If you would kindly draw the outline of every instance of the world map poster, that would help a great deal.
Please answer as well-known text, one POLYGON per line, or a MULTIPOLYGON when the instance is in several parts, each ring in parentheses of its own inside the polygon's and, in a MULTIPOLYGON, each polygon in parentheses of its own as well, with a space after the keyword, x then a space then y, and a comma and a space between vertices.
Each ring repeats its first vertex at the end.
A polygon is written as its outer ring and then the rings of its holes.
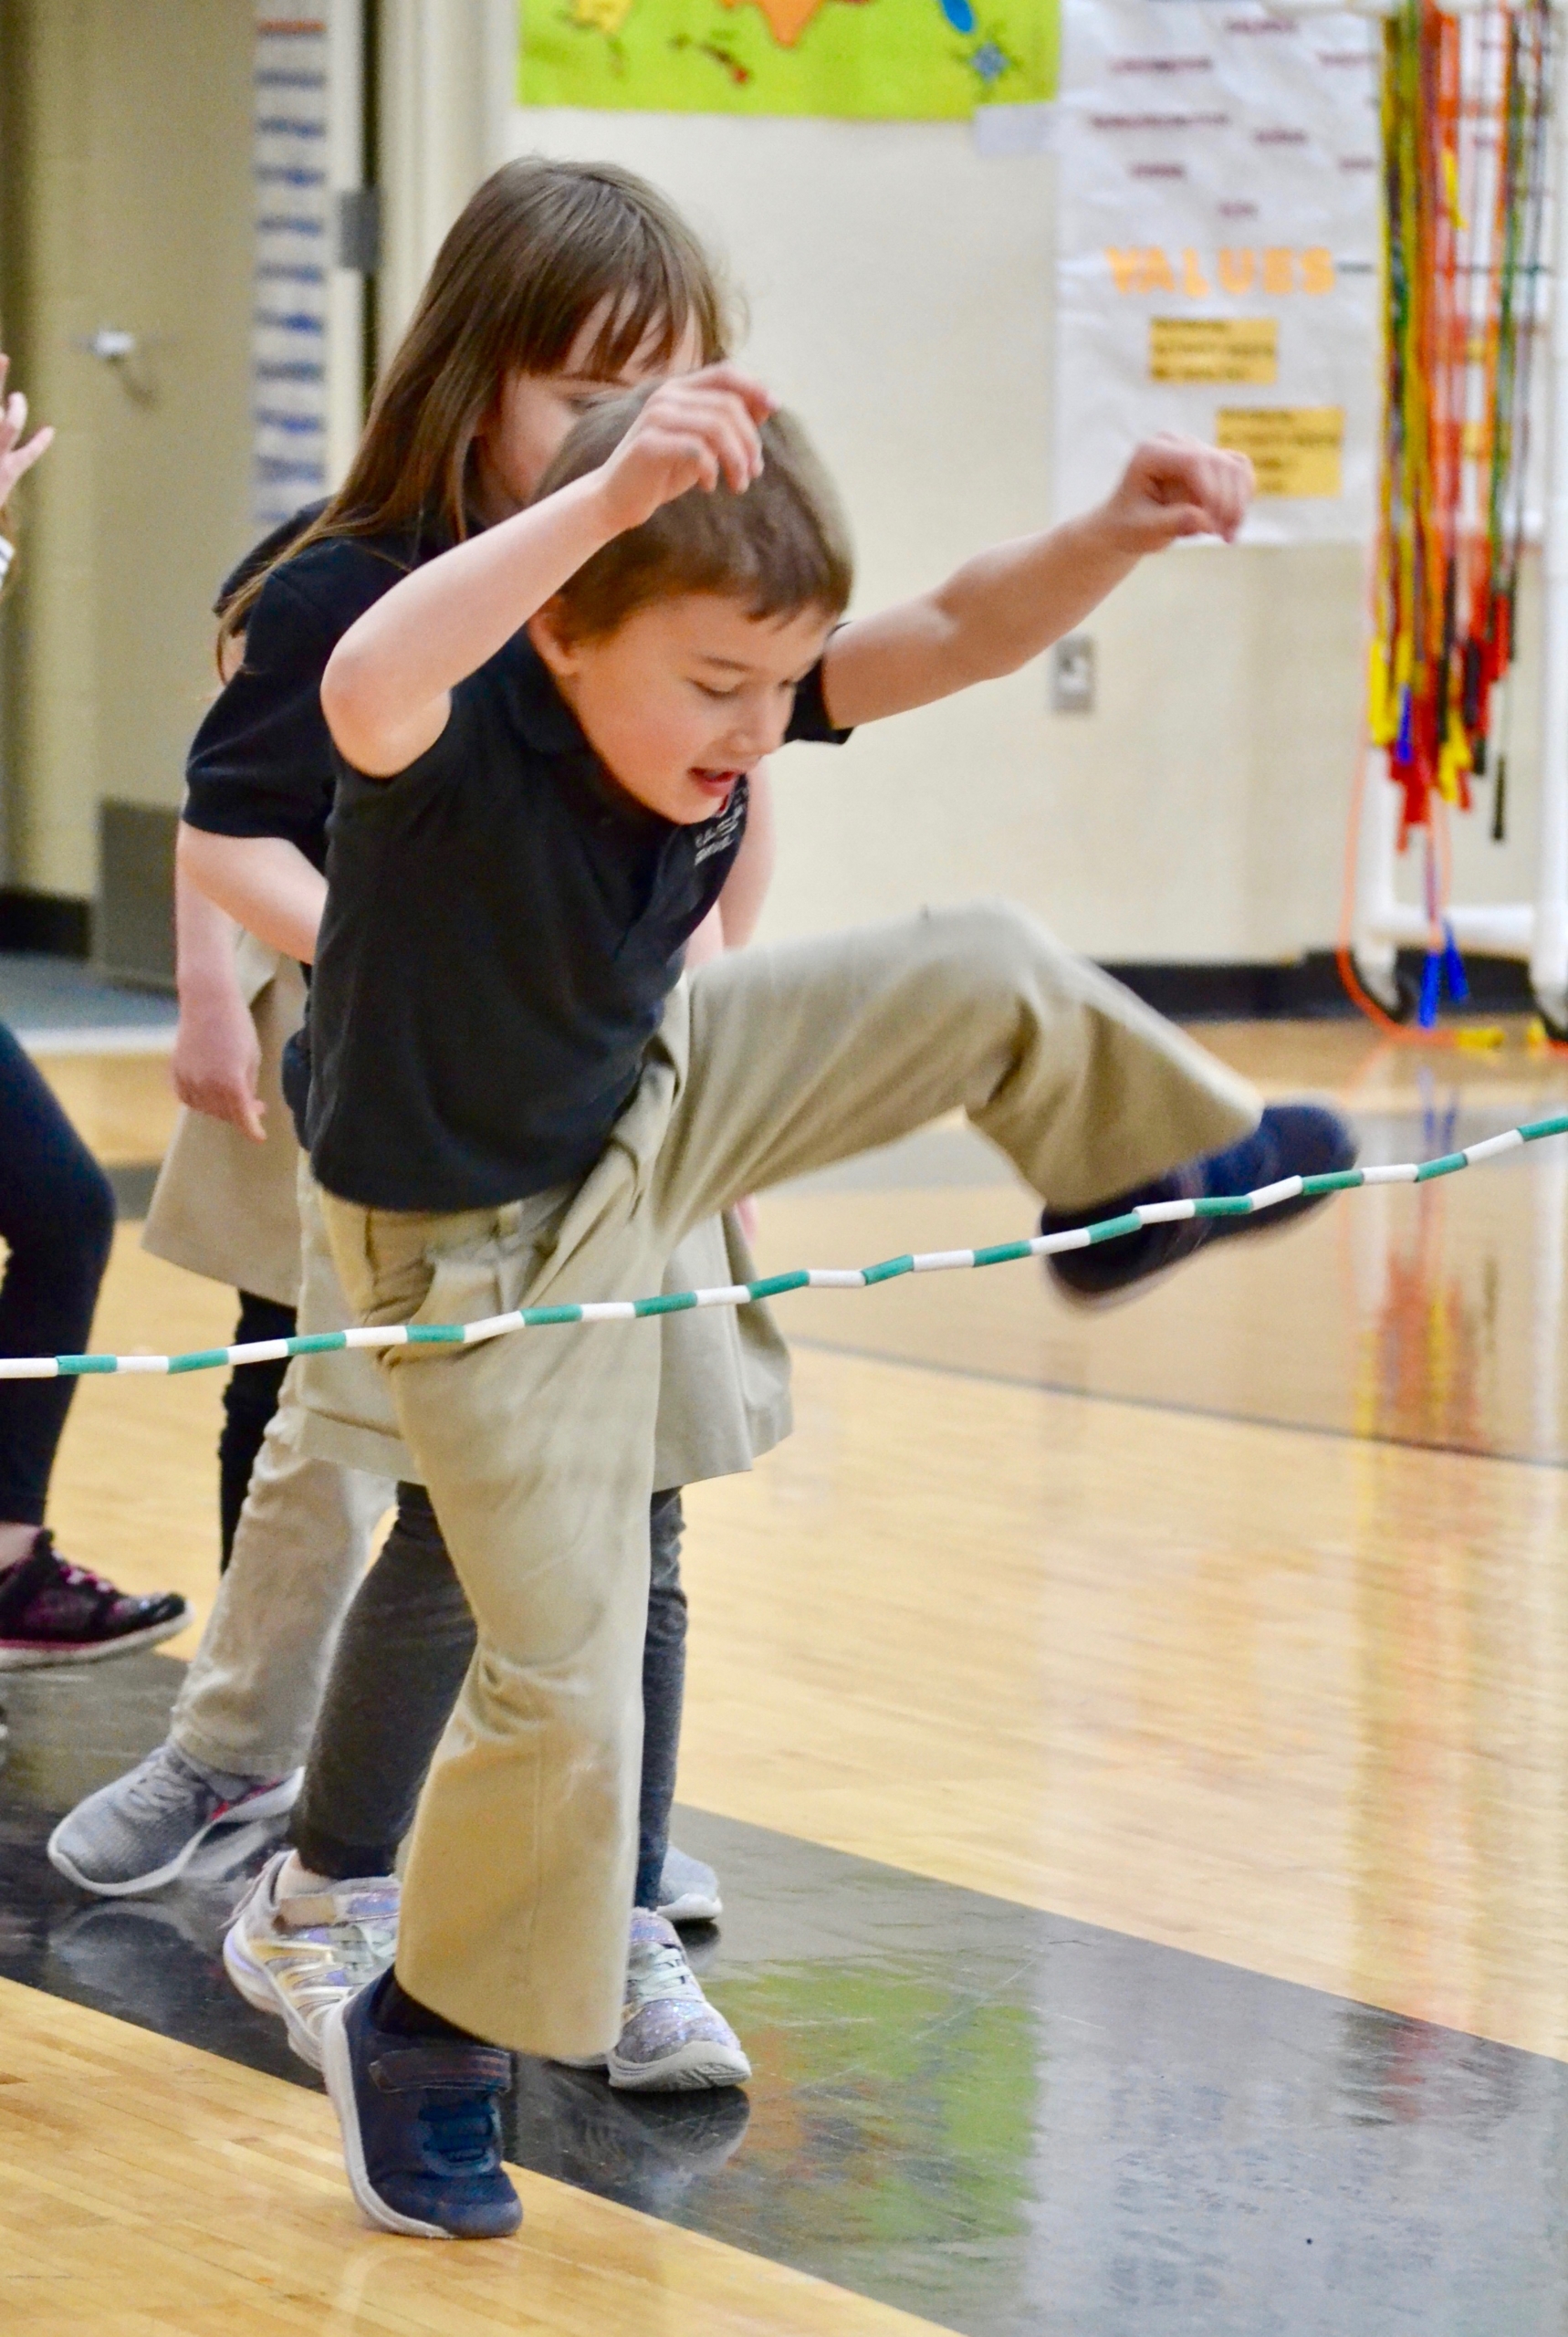
POLYGON ((1057 0, 521 0, 520 101, 527 106, 876 119, 968 120, 983 106, 1034 104, 1054 97, 1057 79, 1057 0))

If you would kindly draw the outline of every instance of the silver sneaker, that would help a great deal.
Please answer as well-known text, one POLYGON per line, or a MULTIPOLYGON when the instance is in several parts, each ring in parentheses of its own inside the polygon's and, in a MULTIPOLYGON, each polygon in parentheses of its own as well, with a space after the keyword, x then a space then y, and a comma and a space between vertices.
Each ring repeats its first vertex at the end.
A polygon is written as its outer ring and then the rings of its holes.
POLYGON ((114 1897, 155 1890, 181 1876, 213 1829, 282 1816, 294 1805, 303 1777, 299 1769, 281 1778, 265 1779, 211 1771, 196 1766, 167 1740, 131 1771, 83 1799, 51 1832, 47 1853, 54 1868, 79 1888, 97 1896, 114 1897))
POLYGON ((633 2091, 694 2091, 736 2086, 751 2078, 750 2063, 730 2027, 706 1998, 672 1924, 661 1914, 639 1910, 632 1914, 625 2008, 621 2034, 606 2062, 611 2086, 633 2091))
POLYGON ((277 1883, 290 1853, 281 1850, 267 1863, 239 1906, 224 1941, 224 1963, 233 1985, 252 2007, 283 2020, 292 2049, 314 2069, 322 2068, 323 2026, 333 2007, 345 2004, 394 1961, 400 1891, 396 1877, 362 1878, 335 1882, 326 1890, 277 1896, 277 1883))
POLYGON ((706 1864, 672 1846, 667 1850, 661 1876, 658 1913, 672 1923, 716 1922, 723 1913, 716 1871, 706 1864))

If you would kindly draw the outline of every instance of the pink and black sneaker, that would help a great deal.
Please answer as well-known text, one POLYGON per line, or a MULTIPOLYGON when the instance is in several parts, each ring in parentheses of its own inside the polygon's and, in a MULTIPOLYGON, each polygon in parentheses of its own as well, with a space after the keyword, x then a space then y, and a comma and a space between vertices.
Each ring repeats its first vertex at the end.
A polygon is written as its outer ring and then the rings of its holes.
POLYGON ((189 1602, 174 1592, 141 1597, 123 1592, 104 1578, 59 1556, 49 1530, 39 1528, 29 1555, 0 1572, 0 1672, 43 1668, 98 1661, 151 1647, 178 1633, 191 1619, 189 1602))

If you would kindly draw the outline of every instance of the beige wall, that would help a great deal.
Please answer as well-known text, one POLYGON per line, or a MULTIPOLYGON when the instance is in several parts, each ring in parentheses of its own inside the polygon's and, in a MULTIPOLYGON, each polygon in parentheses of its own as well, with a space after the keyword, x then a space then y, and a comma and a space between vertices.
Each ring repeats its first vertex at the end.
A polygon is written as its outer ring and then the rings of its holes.
MULTIPOLYGON (((208 683, 206 593, 246 534, 247 244, 249 9, 245 0, 0 0, 8 49, 6 185, 25 182, 20 234, 9 234, 7 306, 37 410, 61 424, 61 442, 33 484, 25 587, 11 628, 25 634, 9 808, 10 881, 71 894, 91 892, 95 803, 103 792, 176 802, 184 747, 208 683), (70 345, 106 322, 155 334, 155 405, 136 407, 110 372, 70 345)), ((784 761, 781 865, 766 930, 794 934, 993 888, 1021 896, 1078 945, 1109 959, 1284 958, 1333 939, 1360 688, 1358 557, 1322 550, 1176 554, 1140 573, 1091 624, 1099 648, 1100 708, 1089 718, 1051 715, 1044 669, 866 733, 845 756, 799 749, 784 761)), ((383 0, 382 105, 388 237, 382 317, 400 323, 445 225, 476 180, 508 151, 616 157, 665 184, 724 255, 750 302, 749 357, 807 418, 842 482, 860 539, 863 607, 922 587, 985 540, 1043 524, 1051 514, 1053 160, 978 158, 960 127, 520 112, 509 105, 513 0, 383 0)), ((1526 895, 1533 715, 1528 681, 1516 729, 1518 833, 1500 852, 1472 829, 1460 836, 1460 886, 1473 898, 1526 895)))
POLYGON ((94 892, 97 804, 104 795, 177 805, 186 746, 211 685, 211 592, 246 540, 252 22, 250 0, 5 0, 6 182, 5 325, 36 417, 55 423, 59 441, 24 491, 24 565, 10 621, 6 881, 36 890, 80 896, 94 892), (146 347, 123 377, 78 345, 102 325, 133 330, 146 347))
POLYGON ((450 224, 478 182, 507 154, 518 0, 380 0, 380 166, 383 207, 383 263, 378 294, 383 355, 408 318, 427 269, 450 224))
MULTIPOLYGON (((791 935, 994 888, 1019 896, 1081 948, 1111 959, 1282 959, 1333 941, 1359 712, 1361 561, 1352 549, 1178 552, 1145 568, 1089 624, 1099 648, 1100 708, 1092 718, 1051 715, 1045 668, 868 732, 846 755, 795 749, 781 766, 783 850, 765 932, 791 935)), ((1041 525, 1051 517, 1054 157, 981 159, 960 127, 515 112, 512 151, 610 156, 643 170, 671 191, 729 260, 752 308, 747 355, 809 422, 844 487, 860 540, 862 607, 921 588, 984 541, 1041 525)), ((1503 851, 1466 837, 1460 871, 1470 897, 1529 897, 1527 819, 1503 851)), ((1533 727, 1527 691, 1517 741, 1528 763, 1533 727)))

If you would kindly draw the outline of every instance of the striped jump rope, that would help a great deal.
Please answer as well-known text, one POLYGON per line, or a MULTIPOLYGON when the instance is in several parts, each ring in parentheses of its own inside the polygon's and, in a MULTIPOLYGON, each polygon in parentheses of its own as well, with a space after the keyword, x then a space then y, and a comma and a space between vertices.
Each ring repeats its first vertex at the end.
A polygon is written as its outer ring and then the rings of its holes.
POLYGON ((804 1289, 865 1289, 907 1274, 965 1270, 1045 1257, 1121 1239, 1156 1223, 1253 1215, 1299 1198, 1380 1185, 1419 1184, 1453 1174, 1542 1139, 1568 1134, 1568 1111, 1510 1129, 1427 1161, 1288 1178, 1243 1196, 1176 1200, 1145 1205, 1083 1227, 984 1248, 903 1254, 860 1269, 798 1269, 739 1284, 632 1299, 526 1308, 462 1325, 399 1325, 304 1335, 174 1355, 86 1355, 0 1359, 0 1380, 105 1374, 176 1374, 286 1359, 300 1355, 419 1345, 472 1345, 522 1330, 600 1322, 622 1322, 703 1307, 743 1305, 804 1289))

